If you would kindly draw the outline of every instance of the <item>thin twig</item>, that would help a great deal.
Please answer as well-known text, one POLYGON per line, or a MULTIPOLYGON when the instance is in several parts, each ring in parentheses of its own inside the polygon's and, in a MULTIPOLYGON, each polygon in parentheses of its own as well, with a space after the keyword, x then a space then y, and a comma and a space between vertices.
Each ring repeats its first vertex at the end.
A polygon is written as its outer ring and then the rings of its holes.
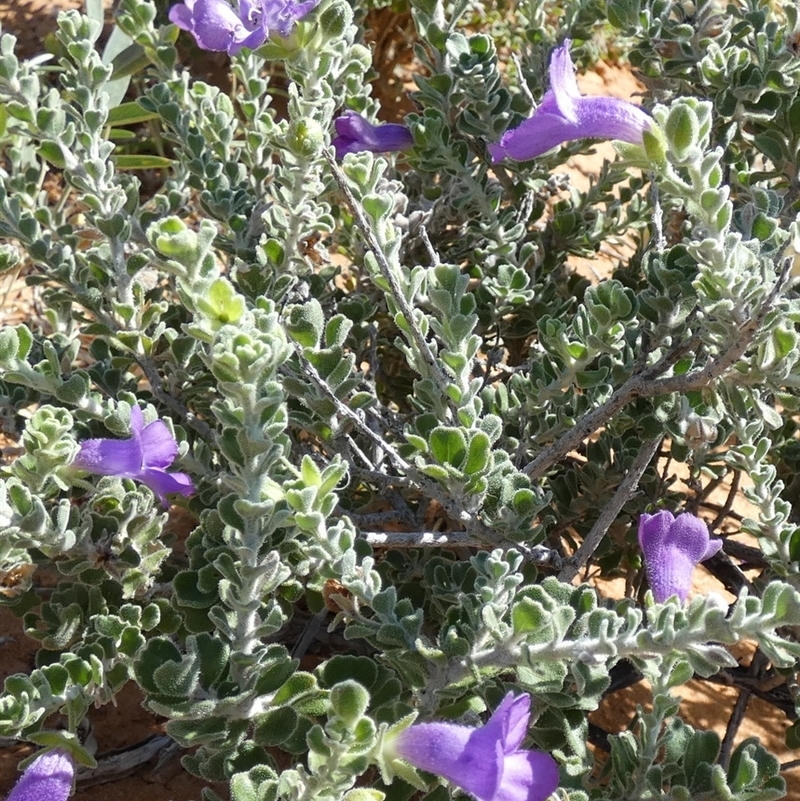
POLYGON ((671 367, 699 342, 699 337, 695 336, 675 347, 655 364, 633 375, 604 403, 578 420, 573 428, 564 434, 559 439, 523 468, 523 472, 533 479, 539 478, 551 467, 579 446, 581 442, 610 420, 613 416, 644 390, 648 383, 671 367))
POLYGON ((732 508, 734 502, 737 496, 741 479, 741 471, 736 470, 733 475, 730 490, 726 499, 725 503, 709 527, 709 531, 713 534, 720 525, 724 522, 732 508))
POLYGON ((440 259, 438 254, 435 250, 428 235, 425 225, 419 225, 419 235, 422 240, 429 257, 432 266, 437 267, 440 263, 440 259))
POLYGON ((336 506, 335 513, 347 517, 358 527, 362 529, 372 526, 381 526, 387 523, 393 523, 402 522, 413 526, 414 521, 407 513, 394 508, 375 512, 365 513, 359 513, 336 506))
POLYGON ((292 658, 300 660, 306 653, 310 645, 316 637, 330 612, 324 605, 323 608, 318 612, 306 623, 301 636, 297 641, 292 649, 291 654, 292 658))
MULTIPOLYGON (((733 748, 735 739, 745 715, 752 692, 749 688, 743 687, 740 691, 730 717, 722 743, 718 760, 723 769, 727 769, 733 748)), ((757 649, 752 658, 747 670, 747 675, 760 680, 769 662, 762 650, 757 649)))
POLYGON ((485 548, 485 542, 475 538, 465 531, 458 531, 445 533, 432 531, 387 532, 380 531, 360 532, 360 537, 364 539, 374 547, 403 548, 428 547, 457 548, 466 547, 485 548))
POLYGON ((753 585, 738 566, 733 562, 725 550, 729 541, 725 542, 723 549, 708 559, 703 561, 703 565, 731 594, 738 596, 743 588, 747 587, 749 591, 753 593, 753 585))
POLYGON ((741 689, 731 714, 721 746, 718 762, 723 769, 727 769, 734 744, 734 740, 744 718, 747 706, 751 696, 751 691, 747 689, 741 689))
POLYGON ((298 347, 296 353, 303 368, 313 380, 318 387, 335 406, 338 414, 342 417, 351 421, 356 429, 376 446, 382 449, 390 458, 397 468, 406 472, 411 469, 410 464, 385 440, 368 426, 363 417, 338 398, 319 373, 316 368, 304 355, 298 347))
POLYGON ((739 560, 745 564, 747 569, 754 568, 764 569, 769 565, 761 549, 751 546, 728 537, 724 539, 723 549, 726 554, 739 560))
MULTIPOLYGON (((363 452, 355 441, 353 437, 347 434, 346 440, 348 445, 352 450, 362 461, 366 467, 373 471, 376 469, 375 465, 364 452, 363 452)), ((379 449, 375 446, 377 451, 379 449)))
POLYGON ((605 506, 591 530, 573 556, 567 560, 558 577, 561 582, 570 582, 591 557, 620 511, 637 487, 640 479, 659 447, 662 438, 657 438, 645 443, 631 465, 627 473, 620 483, 609 503, 605 506))
POLYGON ((528 103, 532 114, 537 109, 537 103, 525 79, 521 62, 517 54, 513 52, 510 55, 510 59, 515 66, 519 91, 528 103))
MULTIPOLYGON (((360 536, 374 547, 400 548, 437 547, 448 549, 466 548, 486 549, 486 541, 470 535, 467 531, 459 531, 443 533, 427 531, 411 531, 409 532, 361 532, 360 536)), ((493 544, 499 547, 513 548, 521 552, 525 560, 532 564, 558 569, 562 563, 560 555, 551 549, 541 545, 531 546, 510 542, 493 544)))
POLYGON ((685 374, 663 378, 658 378, 700 341, 698 335, 677 346, 654 365, 633 375, 603 404, 580 419, 572 429, 564 434, 522 470, 533 479, 539 477, 637 397, 655 397, 672 393, 684 393, 705 387, 737 363, 746 351, 786 282, 791 264, 787 259, 769 295, 762 304, 757 314, 743 324, 739 337, 728 349, 715 359, 709 361, 705 367, 685 374))
POLYGON ((658 253, 663 253, 666 248, 666 242, 663 227, 663 213, 660 202, 658 186, 653 174, 651 174, 650 178, 651 198, 653 206, 653 212, 652 221, 654 230, 655 246, 658 253))
POLYGON ((183 403, 170 393, 163 389, 162 380, 154 363, 148 358, 136 354, 134 357, 144 373, 150 386, 150 390, 159 401, 176 414, 190 427, 195 430, 208 445, 215 449, 217 445, 216 435, 213 429, 189 410, 183 403))
POLYGON ((373 254, 382 275, 389 285, 393 297, 407 323, 418 352, 425 362, 443 393, 446 393, 446 388, 452 383, 438 363, 428 343, 416 323, 413 311, 401 288, 396 276, 384 253, 375 233, 360 204, 349 187, 346 177, 338 165, 331 151, 325 150, 323 152, 357 225, 363 236, 368 247, 373 254))
MULTIPOLYGON (((461 523, 474 535, 482 535, 485 542, 493 539, 491 530, 465 510, 438 485, 421 474, 398 453, 394 447, 369 427, 363 417, 340 400, 327 384, 315 367, 298 348, 296 352, 301 365, 318 387, 335 406, 338 414, 342 417, 351 421, 357 430, 385 452, 397 468, 407 474, 414 486, 439 502, 449 516, 461 523)), ((358 471, 360 475, 381 475, 372 471, 358 471)), ((400 483, 395 477, 390 477, 388 483, 400 483)))
POLYGON ((93 769, 80 767, 77 772, 76 781, 82 788, 87 786, 114 781, 129 775, 146 763, 158 756, 172 743, 171 738, 166 735, 154 735, 133 746, 112 752, 98 759, 98 765, 93 769))

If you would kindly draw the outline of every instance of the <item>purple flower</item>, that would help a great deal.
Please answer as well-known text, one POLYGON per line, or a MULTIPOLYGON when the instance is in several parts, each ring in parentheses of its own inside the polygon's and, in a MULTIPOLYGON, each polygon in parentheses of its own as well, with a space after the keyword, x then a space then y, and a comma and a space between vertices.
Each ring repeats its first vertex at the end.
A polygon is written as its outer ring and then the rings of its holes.
POLYGON ((368 151, 377 153, 402 150, 413 146, 413 139, 411 133, 405 125, 399 124, 385 124, 373 125, 355 111, 347 110, 334 121, 337 136, 331 141, 338 159, 349 153, 368 151))
POLYGON ((74 770, 73 762, 67 752, 61 749, 57 749, 43 753, 29 765, 12 790, 6 801, 66 801, 72 789, 74 770))
POLYGON ((455 724, 436 722, 412 725, 399 733, 393 743, 394 753, 419 769, 440 775, 471 794, 479 801, 544 801, 556 790, 559 776, 556 761, 546 753, 519 748, 527 729, 530 712, 530 699, 528 695, 515 696, 509 693, 485 725, 479 728, 471 728, 455 724))
POLYGON ((643 132, 650 130, 652 118, 636 105, 613 97, 584 97, 580 95, 574 72, 574 66, 569 54, 570 39, 566 41, 553 52, 549 69, 550 87, 531 117, 515 129, 506 132, 498 144, 489 145, 490 154, 495 162, 507 157, 517 160, 530 160, 567 141, 584 138, 599 138, 616 139, 639 145, 643 143, 643 132))
POLYGON ((683 603, 686 599, 691 585, 692 574, 696 564, 709 558, 718 552, 722 545, 722 540, 710 540, 707 526, 704 521, 690 513, 684 513, 676 517, 671 512, 663 510, 653 515, 641 514, 638 535, 645 562, 648 581, 656 602, 662 603, 675 594, 683 603))
POLYGON ((301 3, 294 0, 239 0, 237 13, 226 0, 184 0, 183 4, 172 6, 169 12, 169 20, 180 28, 193 34, 200 48, 215 51, 226 51, 233 56, 244 47, 255 48, 262 44, 274 29, 280 36, 286 37, 290 35, 293 25, 315 7, 321 0, 305 0, 301 3))
MULTIPOLYGON (((321 0, 305 0, 301 3, 294 0, 260 0, 263 16, 263 23, 268 31, 276 31, 280 36, 285 38, 289 36, 295 23, 301 19, 318 5, 321 0)), ((259 0, 252 0, 257 4, 259 0)))
POLYGON ((143 483, 153 491, 164 505, 168 505, 166 494, 179 493, 185 496, 191 495, 194 491, 192 479, 184 473, 169 473, 165 470, 173 463, 178 451, 177 442, 163 421, 157 420, 145 426, 141 409, 135 405, 131 409, 131 438, 126 440, 108 439, 91 439, 83 442, 73 463, 75 467, 95 474, 135 479, 143 483))

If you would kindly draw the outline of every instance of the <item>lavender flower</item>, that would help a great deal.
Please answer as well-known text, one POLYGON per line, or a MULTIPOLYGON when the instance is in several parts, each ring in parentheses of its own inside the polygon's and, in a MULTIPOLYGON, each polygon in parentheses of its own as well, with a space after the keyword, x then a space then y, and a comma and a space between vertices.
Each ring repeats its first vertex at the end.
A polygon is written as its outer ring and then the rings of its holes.
POLYGON ((294 0, 239 0, 238 13, 224 0, 184 0, 184 4, 174 5, 169 12, 169 19, 180 28, 193 34, 198 44, 202 49, 227 52, 233 56, 244 47, 255 48, 262 45, 273 29, 282 37, 289 36, 295 23, 313 9, 321 0, 305 0, 301 3, 294 0))
POLYGON ((65 801, 71 792, 74 773, 74 768, 72 760, 66 751, 59 749, 44 752, 29 765, 12 790, 6 801, 65 801))
POLYGON ((337 158, 342 158, 345 154, 369 151, 377 153, 402 150, 413 146, 413 139, 410 131, 402 124, 385 124, 373 125, 355 111, 346 110, 334 123, 337 135, 332 142, 337 158))
POLYGON ((515 696, 509 693, 485 725, 479 728, 471 728, 454 724, 437 722, 416 724, 401 731, 390 746, 396 755, 418 768, 441 776, 470 793, 479 801, 545 801, 555 790, 558 783, 558 769, 555 760, 546 753, 518 748, 526 733, 530 712, 530 699, 528 695, 515 696))
POLYGON ((634 104, 611 97, 584 97, 580 95, 574 72, 574 66, 569 54, 570 39, 566 41, 553 52, 549 68, 550 88, 531 117, 515 129, 506 132, 498 144, 489 145, 490 154, 495 162, 507 157, 517 160, 530 160, 567 141, 583 138, 604 138, 621 140, 637 145, 642 144, 644 132, 650 130, 651 118, 634 104))
POLYGON ((106 439, 91 439, 83 442, 73 463, 75 467, 95 474, 135 479, 143 483, 153 491, 164 505, 168 505, 166 494, 179 493, 185 496, 191 495, 194 491, 192 479, 184 473, 169 473, 165 470, 173 463, 178 451, 178 444, 165 424, 158 419, 144 427, 141 409, 135 405, 131 409, 131 438, 126 440, 106 439))
POLYGON ((675 517, 671 512, 663 510, 653 515, 641 514, 638 535, 644 557, 648 581, 654 597, 658 603, 663 603, 673 595, 677 595, 682 603, 686 600, 691 584, 692 573, 696 564, 709 558, 719 551, 722 544, 721 540, 710 540, 707 523, 688 512, 675 517))

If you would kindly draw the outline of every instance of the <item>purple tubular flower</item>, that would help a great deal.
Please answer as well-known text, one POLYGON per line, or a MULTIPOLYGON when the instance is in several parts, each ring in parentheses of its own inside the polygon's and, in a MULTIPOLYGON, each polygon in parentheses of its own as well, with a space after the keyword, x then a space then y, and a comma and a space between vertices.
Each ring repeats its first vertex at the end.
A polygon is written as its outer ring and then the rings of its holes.
POLYGON ((405 125, 399 124, 385 124, 373 125, 355 111, 347 110, 334 121, 337 135, 332 142, 337 158, 342 158, 348 153, 354 153, 369 151, 377 153, 402 150, 413 146, 413 139, 411 133, 405 125))
POLYGON ((74 770, 73 762, 67 752, 61 749, 56 749, 44 753, 29 765, 12 790, 6 801, 66 801, 72 789, 74 770))
POLYGON ((226 51, 233 56, 244 47, 256 48, 263 44, 272 29, 283 37, 289 36, 294 24, 318 4, 320 0, 305 0, 301 3, 294 0, 239 0, 237 13, 226 0, 184 0, 184 4, 173 5, 169 12, 169 20, 180 28, 193 34, 200 48, 215 51, 226 51))
POLYGON ((242 4, 240 17, 225 0, 185 0, 185 4, 173 6, 169 12, 169 19, 180 28, 193 34, 200 48, 215 51, 226 51, 232 55, 237 53, 244 47, 256 48, 265 41, 267 34, 260 22, 259 16, 251 11, 248 4, 242 4))
POLYGON ((493 144, 488 147, 494 163, 506 157, 522 161, 532 159, 567 141, 584 138, 616 139, 638 145, 642 144, 644 132, 651 129, 651 117, 634 104, 613 97, 584 97, 580 95, 575 76, 573 63, 569 54, 570 39, 566 41, 553 52, 549 69, 550 87, 531 117, 516 128, 505 133, 498 144, 493 144))
POLYGON ((703 520, 687 512, 675 517, 670 511, 662 510, 653 515, 642 514, 639 523, 639 541, 644 557, 648 581, 656 602, 662 603, 675 594, 683 603, 686 599, 691 585, 692 574, 696 564, 709 558, 720 550, 723 541, 710 539, 707 525, 703 520))
MULTIPOLYGON (((296 0, 261 0, 264 27, 269 31, 276 31, 281 37, 285 38, 289 36, 295 23, 311 11, 319 4, 320 0, 304 0, 304 2, 296 2, 296 0)), ((258 0, 252 0, 253 4, 258 4, 258 0)))
POLYGON ((509 693, 485 725, 479 728, 471 728, 454 724, 437 722, 416 724, 401 731, 394 741, 394 750, 397 755, 417 768, 440 775, 471 794, 479 801, 545 801, 557 788, 559 775, 556 761, 546 753, 519 748, 527 729, 530 712, 530 699, 528 695, 515 696, 509 693))
POLYGON ((166 494, 179 493, 185 496, 191 495, 195 489, 191 478, 182 472, 169 473, 165 470, 173 463, 178 451, 177 442, 163 421, 157 420, 145 426, 141 409, 134 405, 131 410, 131 438, 126 440, 106 439, 91 439, 83 442, 73 463, 75 467, 95 474, 135 479, 143 483, 152 490, 164 505, 168 505, 166 494))

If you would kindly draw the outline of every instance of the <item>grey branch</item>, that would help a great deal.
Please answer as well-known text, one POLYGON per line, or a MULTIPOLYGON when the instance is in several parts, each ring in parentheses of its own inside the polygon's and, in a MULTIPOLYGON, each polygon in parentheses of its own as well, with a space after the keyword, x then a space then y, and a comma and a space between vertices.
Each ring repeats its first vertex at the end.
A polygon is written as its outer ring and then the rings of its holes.
POLYGON ((683 393, 705 387, 729 370, 743 356, 786 283, 791 262, 786 261, 769 295, 764 301, 756 314, 744 323, 737 339, 717 358, 709 361, 703 368, 681 375, 659 378, 685 354, 699 343, 697 335, 676 347, 655 364, 633 375, 603 404, 580 419, 572 429, 561 436, 557 441, 524 467, 523 471, 533 479, 541 477, 551 467, 580 445, 582 441, 604 425, 635 398, 642 397, 649 398, 676 392, 683 393))
POLYGON ((436 360, 429 344, 416 324, 413 311, 401 288, 396 276, 386 257, 374 231, 361 206, 347 183, 347 179, 338 165, 331 151, 325 149, 324 154, 357 225, 363 236, 369 249, 373 253, 382 275, 389 285, 394 299, 407 322, 418 352, 425 362, 443 393, 451 382, 436 360))
POLYGON ((657 438, 645 443, 631 465, 626 475, 620 483, 610 502, 606 505, 584 541, 572 557, 568 559, 558 576, 559 580, 565 582, 570 582, 588 561, 598 546, 625 503, 635 491, 641 477, 656 453, 662 438, 657 438))
MULTIPOLYGON (((483 542, 492 541, 491 531, 478 520, 466 511, 444 490, 437 484, 423 475, 401 456, 390 443, 369 427, 361 413, 355 411, 335 395, 314 366, 303 354, 300 347, 296 347, 296 352, 301 365, 323 393, 333 402, 339 415, 351 421, 357 430, 385 452, 396 468, 405 473, 415 486, 440 503, 449 516, 459 521, 473 534, 483 536, 483 542)), ((371 471, 358 471, 362 476, 371 471)), ((393 476, 388 482, 393 483, 396 481, 393 476)))
POLYGON ((148 762, 165 753, 165 749, 171 751, 175 743, 166 735, 154 735, 131 747, 112 752, 98 760, 98 765, 95 769, 80 767, 77 772, 76 782, 82 787, 114 781, 129 775, 148 762))
MULTIPOLYGON (((477 538, 466 531, 459 531, 443 533, 432 531, 412 531, 408 532, 361 532, 360 536, 374 547, 405 548, 428 547, 452 548, 470 547, 484 550, 487 546, 485 540, 477 538)), ((503 547, 520 551, 527 562, 537 565, 558 569, 562 563, 560 555, 555 551, 544 546, 529 546, 517 543, 494 543, 498 547, 503 547)))

